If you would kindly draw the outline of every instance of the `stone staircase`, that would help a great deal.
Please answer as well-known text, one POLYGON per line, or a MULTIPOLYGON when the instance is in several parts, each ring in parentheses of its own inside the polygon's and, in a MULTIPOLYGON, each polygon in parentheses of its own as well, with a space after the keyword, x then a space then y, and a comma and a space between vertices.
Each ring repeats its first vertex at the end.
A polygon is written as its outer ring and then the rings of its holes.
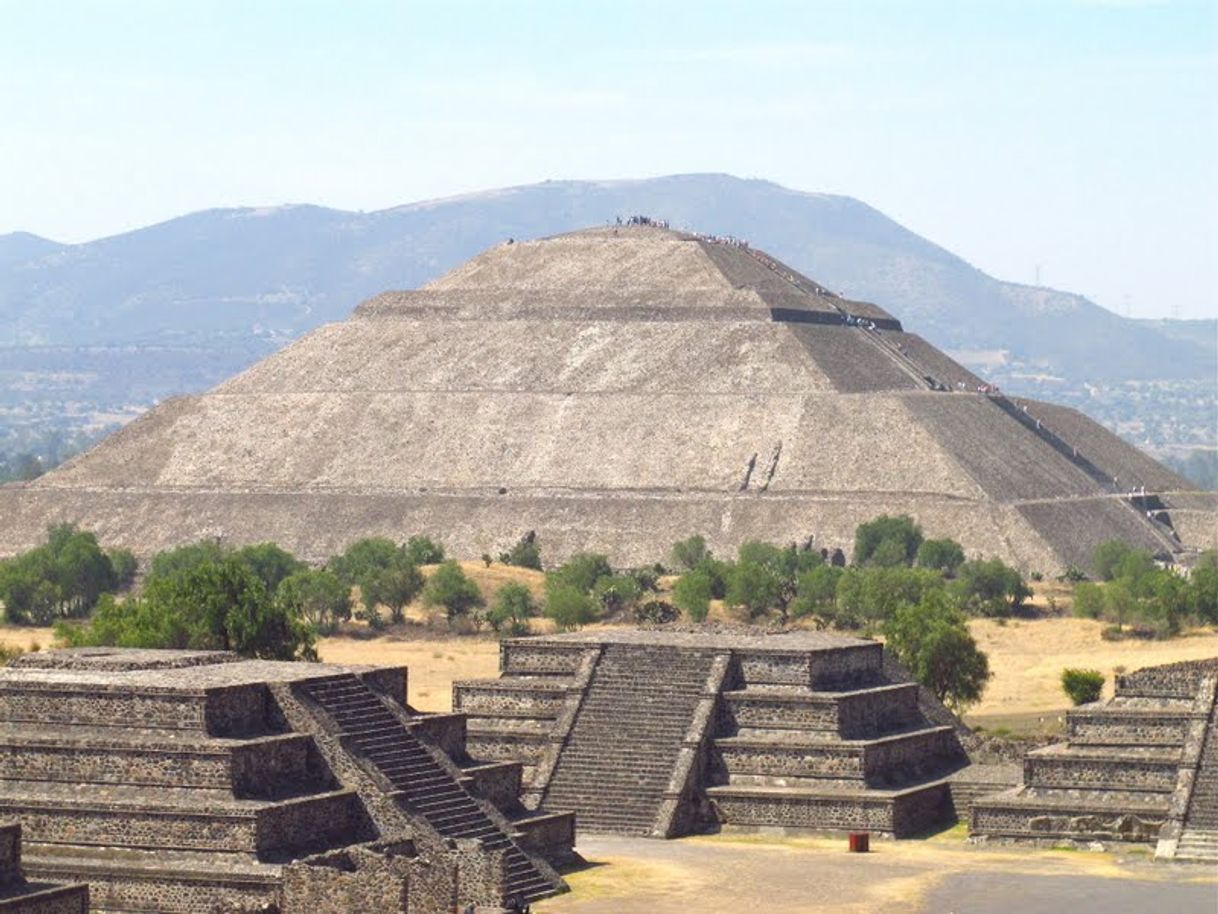
POLYGON ((595 832, 647 835, 668 830, 660 823, 661 805, 673 779, 676 760, 685 741, 696 708, 703 699, 716 652, 681 650, 665 647, 608 644, 604 648, 545 794, 546 803, 555 807, 578 809, 580 829, 595 832))
POLYGON ((344 737, 344 745, 375 767, 401 793, 400 801, 405 811, 421 816, 444 837, 480 840, 486 849, 504 851, 506 866, 505 898, 517 896, 530 902, 554 893, 558 886, 518 845, 505 826, 495 820, 371 688, 354 675, 346 674, 304 683, 303 690, 334 720, 344 737))
POLYGON ((1194 780, 1182 834, 1176 849, 1176 859, 1192 860, 1210 863, 1218 863, 1218 702, 1210 713, 1205 739, 1194 780))

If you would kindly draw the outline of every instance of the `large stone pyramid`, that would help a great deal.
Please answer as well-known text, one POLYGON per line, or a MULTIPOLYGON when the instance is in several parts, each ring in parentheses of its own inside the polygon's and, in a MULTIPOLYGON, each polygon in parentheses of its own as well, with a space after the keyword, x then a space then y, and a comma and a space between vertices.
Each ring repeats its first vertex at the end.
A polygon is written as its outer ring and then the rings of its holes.
POLYGON ((72 520, 142 554, 205 536, 235 543, 272 539, 308 558, 322 559, 360 536, 432 533, 461 555, 497 552, 530 530, 539 534, 547 560, 590 547, 629 563, 662 559, 672 541, 700 531, 722 552, 749 538, 848 547, 856 524, 884 512, 912 513, 931 534, 1046 572, 1086 560, 1096 543, 1115 536, 1163 553, 1213 545, 1217 502, 1076 411, 1037 402, 1008 399, 874 305, 843 300, 757 250, 649 225, 601 228, 491 249, 418 291, 385 293, 360 305, 349 320, 323 327, 208 393, 166 402, 77 459, 31 484, 0 488, 0 554, 29 547, 53 521, 72 520))

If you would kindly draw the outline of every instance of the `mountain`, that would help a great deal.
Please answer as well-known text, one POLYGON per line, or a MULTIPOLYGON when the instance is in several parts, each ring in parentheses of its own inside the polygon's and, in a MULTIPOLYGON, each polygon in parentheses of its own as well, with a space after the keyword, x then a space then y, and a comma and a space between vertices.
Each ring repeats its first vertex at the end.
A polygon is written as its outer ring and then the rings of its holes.
MULTIPOLYGON (((630 181, 554 181, 358 213, 301 205, 204 211, 87 244, 63 245, 23 233, 0 237, 0 387, 13 376, 5 367, 16 348, 51 353, 59 366, 68 347, 90 347, 94 363, 111 358, 112 368, 99 367, 83 380, 79 399, 113 406, 110 379, 140 372, 130 346, 180 347, 184 383, 161 386, 159 396, 200 389, 321 323, 344 319, 360 301, 387 289, 416 288, 485 248, 508 238, 534 238, 605 223, 620 215, 643 212, 698 231, 741 236, 850 298, 872 301, 894 313, 911 329, 1013 391, 1054 398, 1088 409, 1100 384, 1115 388, 1115 406, 1104 400, 1102 419, 1115 428, 1125 421, 1126 384, 1177 385, 1168 404, 1139 392, 1129 409, 1142 410, 1128 434, 1140 443, 1157 444, 1155 421, 1176 403, 1207 403, 1185 426, 1212 426, 1213 380, 1218 370, 1218 321, 1154 322, 1125 319, 1076 294, 998 281, 855 198, 795 191, 767 181, 701 173, 630 181), (196 369, 199 351, 220 350, 204 360, 222 375, 196 369)), ((62 374, 48 367, 42 374, 62 382, 62 374)), ((32 376, 25 357, 22 380, 32 376)))

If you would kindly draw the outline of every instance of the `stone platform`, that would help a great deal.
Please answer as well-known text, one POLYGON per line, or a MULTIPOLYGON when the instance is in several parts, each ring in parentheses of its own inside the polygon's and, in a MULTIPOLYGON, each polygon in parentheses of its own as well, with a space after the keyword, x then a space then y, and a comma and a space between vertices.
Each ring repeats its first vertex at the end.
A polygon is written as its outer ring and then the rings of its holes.
POLYGON ((932 724, 922 709, 917 683, 893 680, 886 672, 880 643, 807 631, 761 635, 652 631, 601 631, 503 641, 498 680, 455 683, 454 707, 467 715, 470 750, 483 757, 524 761, 525 804, 546 803, 577 810, 583 830, 667 837, 721 827, 823 830, 865 829, 900 836, 921 832, 951 819, 953 812, 947 776, 968 763, 953 726, 932 724))
POLYGON ((538 899, 565 887, 551 864, 571 857, 575 817, 529 809, 520 802, 520 765, 474 759, 467 752, 461 715, 420 715, 406 705, 406 669, 244 660, 225 653, 97 649, 29 653, 0 671, 0 817, 21 821, 27 838, 26 870, 33 879, 89 883, 96 911, 199 912, 360 910, 438 912, 469 904, 497 908, 510 898, 538 899))
POLYGON ((1213 660, 1147 668, 1117 679, 1115 697, 1069 711, 1067 718, 1067 742, 1028 753, 1025 759, 1022 785, 977 799, 971 809, 971 834, 1010 840, 1155 843, 1160 858, 1218 860, 1218 735, 1215 723, 1218 658, 1213 660))
POLYGON ((27 880, 22 870, 22 829, 20 823, 0 820, 0 914, 86 914, 89 908, 89 890, 86 884, 59 884, 27 880))

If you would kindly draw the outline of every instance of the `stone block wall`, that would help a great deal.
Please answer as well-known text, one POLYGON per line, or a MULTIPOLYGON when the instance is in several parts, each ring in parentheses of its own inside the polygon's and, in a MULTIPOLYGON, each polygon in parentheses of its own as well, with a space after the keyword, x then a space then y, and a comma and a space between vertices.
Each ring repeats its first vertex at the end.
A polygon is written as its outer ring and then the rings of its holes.
POLYGON ((0 822, 0 887, 18 881, 21 877, 20 863, 21 847, 21 828, 16 822, 0 822))

